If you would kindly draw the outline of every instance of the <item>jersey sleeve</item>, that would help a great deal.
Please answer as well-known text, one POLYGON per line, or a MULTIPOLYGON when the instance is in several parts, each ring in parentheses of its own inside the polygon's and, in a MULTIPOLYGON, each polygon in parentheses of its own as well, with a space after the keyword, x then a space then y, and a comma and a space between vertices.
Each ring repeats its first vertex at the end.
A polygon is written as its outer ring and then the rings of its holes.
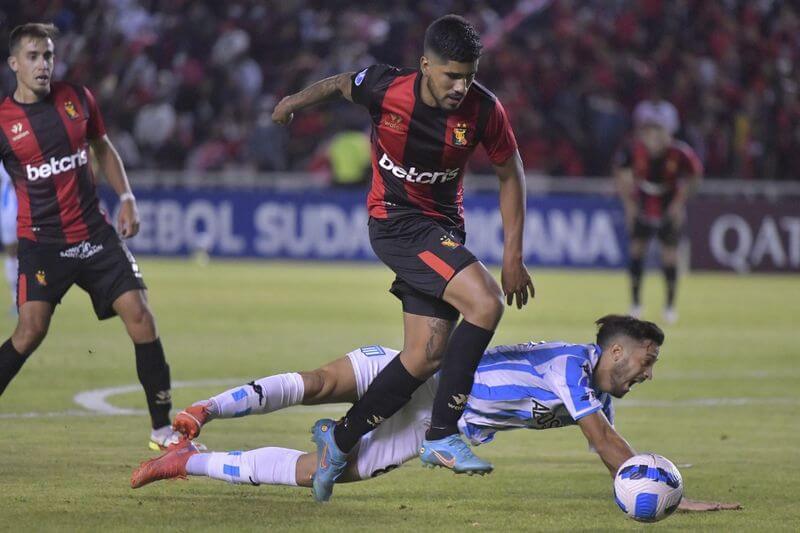
POLYGON ((351 97, 354 102, 367 108, 372 112, 378 103, 376 95, 384 91, 387 86, 400 70, 396 68, 385 64, 377 64, 368 67, 354 74, 351 79, 351 97))
POLYGON ((100 110, 92 93, 88 88, 84 87, 87 105, 89 109, 89 117, 87 127, 87 138, 91 140, 103 137, 106 133, 104 122, 100 110))
POLYGON ((546 378, 550 385, 554 394, 561 400, 572 418, 576 421, 602 409, 603 405, 590 385, 591 381, 587 361, 577 357, 565 357, 563 367, 554 367, 547 374, 546 378))
POLYGON ((481 141, 491 162, 495 165, 502 164, 512 156, 517 149, 517 143, 509 120, 506 111, 499 100, 495 100, 495 104, 489 115, 484 133, 481 141))

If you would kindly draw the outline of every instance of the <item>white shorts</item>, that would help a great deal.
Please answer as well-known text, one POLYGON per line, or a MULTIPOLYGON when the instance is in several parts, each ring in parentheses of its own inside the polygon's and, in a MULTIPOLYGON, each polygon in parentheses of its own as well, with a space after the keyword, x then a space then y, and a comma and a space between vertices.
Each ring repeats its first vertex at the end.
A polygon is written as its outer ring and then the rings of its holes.
MULTIPOLYGON (((418 456, 420 447, 430 423, 430 417, 438 382, 438 373, 417 389, 408 404, 373 431, 362 437, 358 445, 357 460, 358 473, 361 479, 368 479, 389 471, 418 456)), ((376 376, 399 352, 382 346, 367 346, 347 354, 352 364, 356 380, 358 398, 360 399, 376 376)))
POLYGON ((11 180, 4 168, 0 164, 0 241, 5 246, 12 244, 17 242, 17 197, 11 180))

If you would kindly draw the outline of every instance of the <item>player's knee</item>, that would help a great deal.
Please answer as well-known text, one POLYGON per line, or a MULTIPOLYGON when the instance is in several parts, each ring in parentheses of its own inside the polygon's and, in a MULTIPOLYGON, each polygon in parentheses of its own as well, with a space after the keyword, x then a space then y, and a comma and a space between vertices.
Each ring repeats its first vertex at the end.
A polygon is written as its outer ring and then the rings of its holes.
POLYGON ((504 311, 503 296, 498 286, 497 290, 487 290, 475 295, 468 308, 463 313, 465 319, 469 322, 487 329, 495 329, 501 318, 504 311))
POLYGON ((157 336, 156 332, 155 319, 152 313, 147 306, 141 305, 130 312, 126 313, 125 320, 126 326, 128 330, 135 342, 145 342, 157 336))

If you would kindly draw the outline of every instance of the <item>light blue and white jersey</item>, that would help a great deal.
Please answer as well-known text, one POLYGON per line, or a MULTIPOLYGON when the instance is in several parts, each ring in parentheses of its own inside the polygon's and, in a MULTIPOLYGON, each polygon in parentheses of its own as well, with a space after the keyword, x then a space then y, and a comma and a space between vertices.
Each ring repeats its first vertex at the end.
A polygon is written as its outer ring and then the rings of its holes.
POLYGON ((466 408, 459 422, 459 429, 474 445, 491 441, 497 431, 519 428, 544 429, 573 425, 581 418, 598 411, 602 410, 610 423, 615 422, 611 396, 592 387, 593 372, 601 353, 601 348, 594 344, 577 345, 560 342, 529 343, 495 347, 486 351, 479 364, 466 408))

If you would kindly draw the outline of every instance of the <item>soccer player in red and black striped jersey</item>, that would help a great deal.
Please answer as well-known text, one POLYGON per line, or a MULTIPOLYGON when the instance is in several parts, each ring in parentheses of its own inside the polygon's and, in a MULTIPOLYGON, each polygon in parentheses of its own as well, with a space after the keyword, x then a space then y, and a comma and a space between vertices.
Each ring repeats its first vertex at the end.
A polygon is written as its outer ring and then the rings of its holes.
POLYGON ((664 100, 646 100, 637 105, 634 114, 636 129, 635 138, 617 153, 614 165, 614 175, 624 208, 630 233, 629 270, 631 280, 632 306, 630 313, 637 318, 641 316, 640 288, 645 254, 649 243, 655 235, 659 239, 661 247, 661 261, 666 283, 666 300, 663 319, 668 323, 674 323, 677 319, 675 300, 677 284, 677 250, 685 218, 686 202, 701 181, 703 171, 702 164, 693 149, 688 144, 672 138, 678 127, 678 114, 673 105, 664 100))
POLYGON ((407 403, 413 392, 441 366, 441 381, 432 411, 431 424, 420 453, 424 464, 449 467, 457 472, 488 473, 493 466, 474 455, 459 436, 457 425, 473 382, 475 369, 502 316, 504 295, 509 306, 515 300, 520 309, 535 290, 523 261, 522 240, 525 210, 525 185, 522 164, 506 112, 497 97, 475 81, 482 46, 476 30, 464 18, 450 14, 433 22, 426 30, 423 55, 418 69, 402 69, 376 64, 356 73, 345 73, 328 78, 282 100, 274 109, 273 120, 288 124, 296 110, 339 96, 365 107, 372 119, 372 180, 368 200, 370 241, 377 256, 397 274, 390 291, 402 301, 405 337, 403 351, 385 368, 339 423, 327 419, 319 420, 312 431, 320 453, 312 490, 319 501, 329 500, 334 482, 346 465, 346 456, 361 438, 407 403), (465 245, 462 180, 467 160, 479 144, 488 152, 500 181, 500 207, 505 231, 501 287, 465 245), (456 327, 459 314, 464 318, 456 327))
POLYGON ((91 149, 108 181, 120 197, 119 233, 124 239, 134 236, 139 230, 138 212, 121 159, 106 134, 102 117, 91 92, 84 87, 53 81, 55 27, 48 24, 31 23, 16 27, 10 35, 8 64, 16 76, 17 86, 13 94, 0 102, 0 157, 14 183, 18 198, 18 217, 17 224, 19 265, 17 303, 19 313, 18 324, 12 335, 0 348, 0 395, 45 337, 55 307, 72 285, 76 284, 90 294, 96 315, 100 320, 120 315, 135 346, 137 373, 145 391, 152 422, 151 447, 163 448, 180 438, 170 427, 171 390, 169 369, 146 297, 145 286, 135 260, 99 207, 89 157, 91 149))

